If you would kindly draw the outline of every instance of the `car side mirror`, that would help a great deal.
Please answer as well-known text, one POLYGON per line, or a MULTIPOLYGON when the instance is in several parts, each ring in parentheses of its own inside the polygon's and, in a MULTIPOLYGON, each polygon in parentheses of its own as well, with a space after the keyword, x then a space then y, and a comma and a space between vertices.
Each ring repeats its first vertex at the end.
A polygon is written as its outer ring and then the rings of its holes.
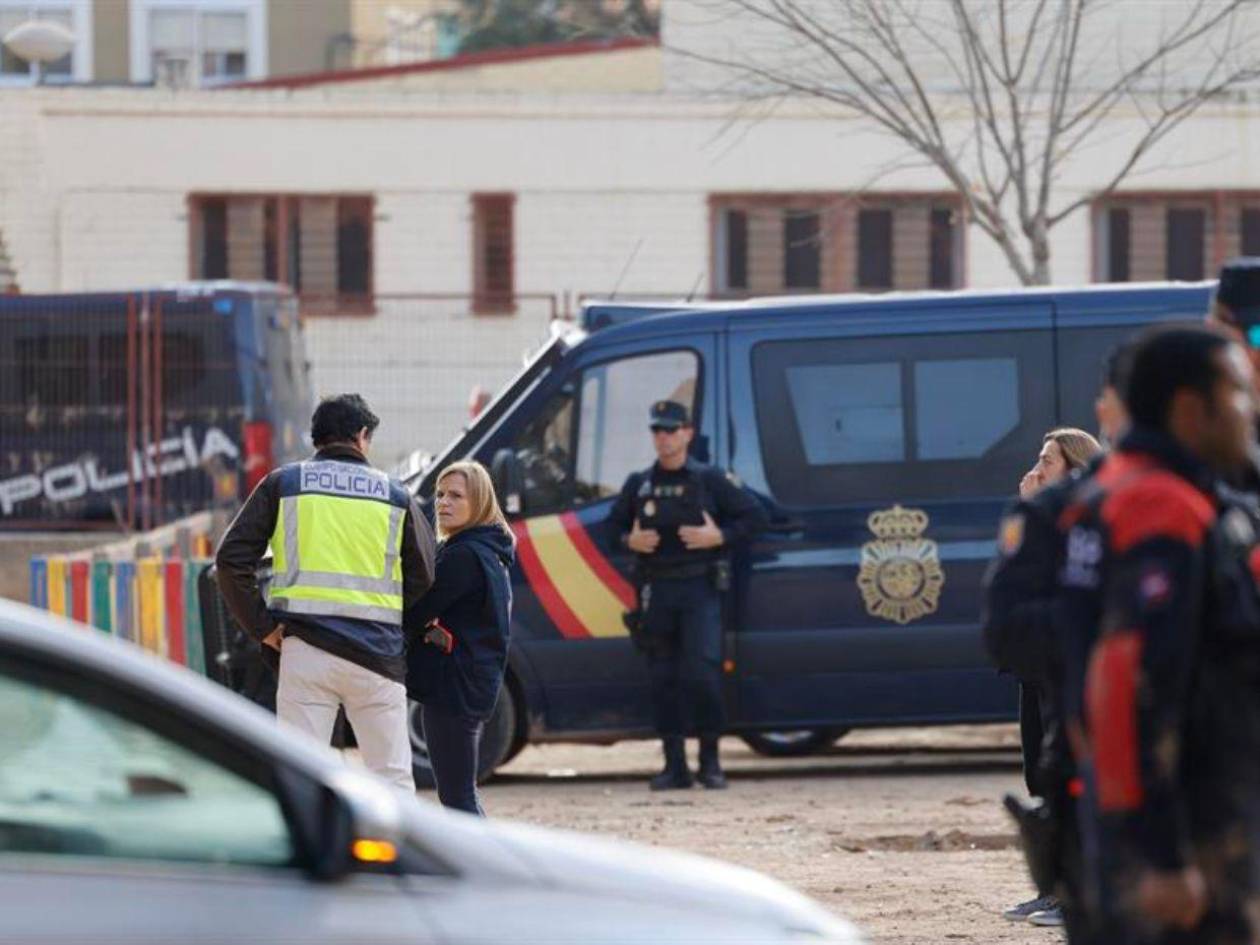
POLYGON ((352 872, 354 865, 352 847, 355 828, 352 808, 335 790, 326 786, 321 790, 317 806, 318 816, 314 833, 315 845, 311 859, 311 871, 315 878, 329 882, 337 881, 352 872))
POLYGON ((524 476, 520 462, 515 452, 509 448, 503 448, 495 452, 491 465, 491 477, 502 509, 508 516, 520 516, 524 514, 524 476))
POLYGON ((350 773, 350 778, 337 774, 327 783, 304 781, 297 794, 307 797, 304 804, 301 796, 293 797, 309 851, 308 868, 314 879, 334 883, 353 873, 392 871, 398 869, 402 853, 400 836, 398 800, 388 786, 371 782, 356 773, 350 773))

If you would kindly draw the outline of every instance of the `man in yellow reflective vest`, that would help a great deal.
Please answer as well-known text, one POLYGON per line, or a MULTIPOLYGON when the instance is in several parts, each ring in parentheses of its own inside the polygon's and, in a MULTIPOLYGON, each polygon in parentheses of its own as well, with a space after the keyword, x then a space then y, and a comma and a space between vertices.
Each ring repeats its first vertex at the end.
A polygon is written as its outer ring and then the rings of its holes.
POLYGON ((219 587, 234 618, 263 644, 279 653, 278 718, 329 744, 339 707, 343 705, 367 767, 403 789, 414 791, 405 686, 406 665, 402 613, 425 593, 433 582, 435 545, 431 527, 404 486, 368 464, 367 453, 379 420, 358 394, 344 394, 321 401, 312 418, 311 437, 317 451, 312 459, 275 469, 259 484, 229 527, 216 554, 219 587), (271 546, 273 575, 264 598, 255 575, 267 546, 271 546))

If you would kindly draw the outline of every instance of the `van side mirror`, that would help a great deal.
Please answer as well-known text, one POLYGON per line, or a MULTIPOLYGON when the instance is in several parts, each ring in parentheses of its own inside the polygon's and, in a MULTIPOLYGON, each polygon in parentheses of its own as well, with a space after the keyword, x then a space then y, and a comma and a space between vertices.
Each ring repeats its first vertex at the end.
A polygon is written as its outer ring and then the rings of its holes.
POLYGON ((491 465, 491 477, 502 509, 508 516, 519 516, 524 514, 524 476, 520 462, 514 450, 506 447, 495 452, 491 465))

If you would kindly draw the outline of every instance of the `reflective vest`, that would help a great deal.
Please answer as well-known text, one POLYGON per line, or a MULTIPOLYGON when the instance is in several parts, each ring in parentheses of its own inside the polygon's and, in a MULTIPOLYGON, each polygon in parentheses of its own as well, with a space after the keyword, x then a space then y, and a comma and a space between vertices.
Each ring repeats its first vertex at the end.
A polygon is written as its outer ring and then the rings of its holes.
POLYGON ((266 600, 270 610, 306 615, 350 618, 401 626, 403 606, 401 557, 402 529, 409 502, 407 492, 384 473, 364 464, 331 460, 314 460, 285 466, 279 473, 280 505, 270 544, 273 556, 273 577, 266 600))

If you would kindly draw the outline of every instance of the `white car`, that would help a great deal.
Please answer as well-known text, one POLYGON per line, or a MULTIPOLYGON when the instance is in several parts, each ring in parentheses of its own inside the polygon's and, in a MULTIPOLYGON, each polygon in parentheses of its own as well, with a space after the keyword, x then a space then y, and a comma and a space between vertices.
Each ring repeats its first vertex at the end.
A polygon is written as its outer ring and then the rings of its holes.
POLYGON ((123 643, 25 606, 0 600, 0 941, 25 943, 279 943, 540 943, 700 943, 859 942, 854 928, 774 879, 708 859, 446 812, 345 765, 335 753, 276 725, 275 718, 218 686, 123 643))

